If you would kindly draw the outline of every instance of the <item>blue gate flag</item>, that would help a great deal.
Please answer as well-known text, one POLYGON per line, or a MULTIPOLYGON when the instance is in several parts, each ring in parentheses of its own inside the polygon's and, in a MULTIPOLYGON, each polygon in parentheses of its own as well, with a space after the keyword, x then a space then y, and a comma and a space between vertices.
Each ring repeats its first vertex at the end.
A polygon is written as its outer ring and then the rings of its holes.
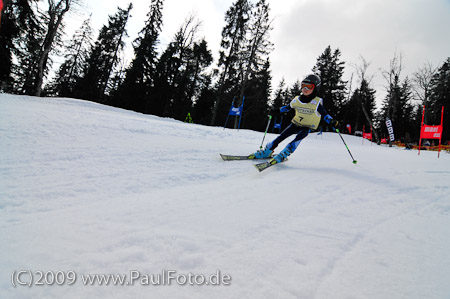
POLYGON ((237 108, 233 106, 230 108, 229 115, 236 116, 240 116, 242 114, 243 106, 243 102, 240 107, 237 107, 237 108))
POLYGON ((279 123, 274 123, 274 129, 281 129, 281 122, 279 123))

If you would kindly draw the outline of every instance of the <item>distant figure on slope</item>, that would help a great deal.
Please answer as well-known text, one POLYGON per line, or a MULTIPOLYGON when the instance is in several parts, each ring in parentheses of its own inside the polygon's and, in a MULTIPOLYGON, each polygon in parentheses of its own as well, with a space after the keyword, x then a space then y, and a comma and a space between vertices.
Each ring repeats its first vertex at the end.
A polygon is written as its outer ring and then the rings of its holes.
POLYGON ((320 77, 314 74, 309 74, 301 83, 301 95, 294 98, 289 105, 280 108, 280 112, 288 112, 292 109, 295 109, 295 115, 290 124, 276 139, 266 145, 265 149, 258 150, 254 155, 256 159, 269 158, 272 154, 274 149, 284 140, 293 134, 297 134, 293 141, 292 141, 278 154, 274 156, 270 163, 279 163, 285 160, 288 156, 294 152, 302 140, 313 130, 317 129, 322 116, 324 116, 324 120, 333 127, 336 128, 338 124, 338 121, 334 120, 327 112, 323 105, 323 98, 316 97, 321 85, 321 81, 320 77))

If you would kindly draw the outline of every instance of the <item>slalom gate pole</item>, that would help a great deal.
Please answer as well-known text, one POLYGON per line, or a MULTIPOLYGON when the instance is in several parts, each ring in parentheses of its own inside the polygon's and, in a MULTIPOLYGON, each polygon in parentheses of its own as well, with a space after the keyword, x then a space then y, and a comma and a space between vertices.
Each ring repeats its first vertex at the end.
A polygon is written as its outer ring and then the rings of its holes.
POLYGON ((358 163, 357 162, 353 157, 348 147, 343 138, 338 129, 335 129, 335 130, 339 135, 341 139, 346 147, 353 161, 352 160, 353 164, 354 164, 358 163))
POLYGON ((272 117, 270 114, 268 117, 269 118, 266 128, 262 142, 260 146, 260 149, 262 149, 263 143, 265 139, 268 129, 269 128, 272 117))

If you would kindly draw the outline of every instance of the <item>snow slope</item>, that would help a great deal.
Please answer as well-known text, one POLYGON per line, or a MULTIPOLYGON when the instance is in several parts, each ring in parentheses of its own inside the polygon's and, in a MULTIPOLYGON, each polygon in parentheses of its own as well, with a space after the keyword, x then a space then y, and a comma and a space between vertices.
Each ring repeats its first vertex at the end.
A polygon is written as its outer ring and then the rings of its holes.
MULTIPOLYGON (((259 148, 263 134, 246 130, 238 131, 190 124, 136 113, 79 100, 39 98, 0 94, 0 298, 334 298, 450 298, 450 154, 443 152, 438 160, 436 152, 417 152, 368 144, 355 136, 343 135, 358 163, 354 166, 338 134, 309 135, 286 163, 258 173, 250 161, 223 162, 218 153, 247 154, 259 148), (83 276, 90 274, 124 274, 161 275, 166 271, 176 271, 177 278, 186 278, 188 274, 210 276, 219 270, 224 280, 221 285, 180 285, 173 280, 171 285, 146 285, 144 280, 122 285, 84 285, 83 276), (61 285, 35 285, 42 270, 51 284, 51 273, 76 274, 77 280, 71 285, 60 279, 61 285), (31 286, 20 286, 18 282, 29 283, 33 276, 31 286)), ((265 140, 272 140, 276 135, 269 134, 265 140)))

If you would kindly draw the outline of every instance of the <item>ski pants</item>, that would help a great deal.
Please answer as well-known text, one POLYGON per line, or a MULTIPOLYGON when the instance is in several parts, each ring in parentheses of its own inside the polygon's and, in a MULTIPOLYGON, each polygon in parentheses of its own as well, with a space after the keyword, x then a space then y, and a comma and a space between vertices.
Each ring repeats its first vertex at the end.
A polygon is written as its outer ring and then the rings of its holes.
POLYGON ((294 140, 289 143, 286 147, 292 154, 296 149, 300 143, 310 132, 310 128, 306 127, 301 127, 291 123, 288 127, 284 129, 282 133, 275 139, 272 142, 268 143, 266 147, 271 150, 274 150, 279 144, 280 143, 292 135, 297 134, 294 140))

